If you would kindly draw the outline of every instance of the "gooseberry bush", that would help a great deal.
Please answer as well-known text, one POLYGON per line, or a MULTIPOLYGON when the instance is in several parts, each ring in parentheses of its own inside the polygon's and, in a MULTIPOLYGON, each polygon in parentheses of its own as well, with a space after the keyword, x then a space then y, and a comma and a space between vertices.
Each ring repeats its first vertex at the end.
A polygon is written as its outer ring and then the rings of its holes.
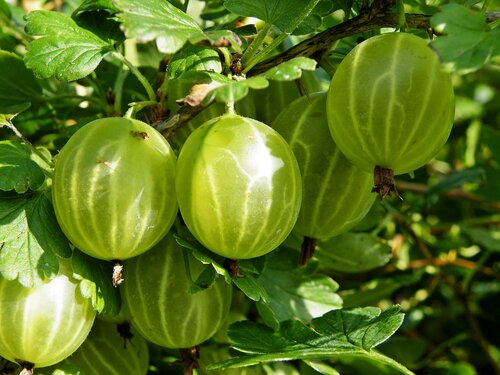
POLYGON ((0 0, 0 374, 465 374, 500 374, 500 280, 500 37, 498 1, 393 0, 0 0))

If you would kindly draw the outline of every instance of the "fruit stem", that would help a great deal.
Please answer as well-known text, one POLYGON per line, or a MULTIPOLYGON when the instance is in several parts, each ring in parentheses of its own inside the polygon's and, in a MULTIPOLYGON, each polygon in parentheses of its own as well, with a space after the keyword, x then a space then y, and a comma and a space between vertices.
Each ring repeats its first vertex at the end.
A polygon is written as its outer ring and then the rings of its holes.
POLYGON ((231 277, 233 278, 240 277, 244 277, 240 273, 239 261, 227 258, 226 258, 223 263, 224 268, 229 272, 231 277))
POLYGON ((147 107, 154 106, 158 104, 156 101, 144 101, 140 102, 137 102, 129 103, 129 108, 123 116, 125 118, 131 119, 135 118, 136 113, 143 109, 147 107))
POLYGON ((181 359, 183 366, 184 364, 184 368, 183 375, 193 375, 194 369, 199 367, 198 361, 199 357, 199 347, 197 346, 191 347, 193 348, 180 349, 181 359))
POLYGON ((305 236, 301 246, 301 251, 299 261, 299 265, 302 266, 306 265, 309 260, 313 257, 317 241, 316 239, 309 237, 305 236))
POLYGON ((235 105, 234 100, 229 100, 226 104, 226 113, 231 115, 235 115, 236 114, 235 109, 235 105))
POLYGON ((388 196, 392 198, 393 193, 402 200, 402 198, 399 194, 396 188, 394 178, 394 173, 392 169, 378 166, 375 166, 374 171, 374 186, 371 191, 378 193, 382 200, 388 196))
POLYGON ((112 283, 114 287, 118 287, 124 280, 122 272, 123 270, 123 264, 120 260, 116 260, 114 263, 112 275, 112 283))
POLYGON ((118 71, 115 81, 113 89, 114 96, 113 109, 116 114, 117 114, 121 113, 122 99, 122 94, 124 83, 128 75, 128 71, 123 69, 122 66, 118 71))
POLYGON ((34 373, 34 364, 29 362, 21 361, 17 361, 23 368, 19 375, 33 375, 34 373))

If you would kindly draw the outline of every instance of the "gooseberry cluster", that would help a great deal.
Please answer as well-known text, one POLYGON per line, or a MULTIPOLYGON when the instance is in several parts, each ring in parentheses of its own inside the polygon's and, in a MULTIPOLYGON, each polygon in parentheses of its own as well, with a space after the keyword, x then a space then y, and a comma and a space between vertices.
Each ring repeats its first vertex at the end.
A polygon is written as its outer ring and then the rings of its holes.
MULTIPOLYGON (((452 126, 454 103, 451 77, 441 71, 438 59, 423 39, 404 33, 391 33, 374 37, 358 45, 343 60, 332 80, 329 91, 292 98, 281 111, 267 118, 268 124, 247 116, 223 114, 191 127, 192 132, 174 140, 175 151, 161 134, 144 122, 127 118, 103 118, 88 123, 73 135, 57 157, 52 189, 53 204, 58 222, 71 243, 86 254, 99 259, 124 261, 123 314, 132 324, 135 334, 155 344, 169 348, 190 348, 212 337, 225 321, 231 304, 232 286, 220 278, 204 291, 189 293, 191 283, 203 272, 204 266, 176 242, 172 227, 179 211, 184 223, 198 242, 217 255, 234 260, 258 257, 275 250, 293 231, 309 239, 327 239, 348 231, 366 215, 378 193, 383 197, 396 193, 392 175, 409 172, 427 163, 446 142, 452 126)), ((12 329, 0 331, 0 356, 27 366, 46 367, 65 359, 86 341, 68 361, 87 368, 81 360, 96 342, 116 348, 118 336, 102 322, 97 323, 86 342, 96 315, 89 301, 79 294, 69 266, 64 266, 57 277, 31 290, 21 287, 17 282, 0 279, 0 326, 12 329)), ((135 374, 147 372, 146 345, 141 341, 124 354, 135 374)), ((262 109, 257 95, 253 100, 256 108, 262 109)), ((311 254, 303 256, 304 264, 311 254)), ((109 363, 124 363, 111 359, 109 363)))

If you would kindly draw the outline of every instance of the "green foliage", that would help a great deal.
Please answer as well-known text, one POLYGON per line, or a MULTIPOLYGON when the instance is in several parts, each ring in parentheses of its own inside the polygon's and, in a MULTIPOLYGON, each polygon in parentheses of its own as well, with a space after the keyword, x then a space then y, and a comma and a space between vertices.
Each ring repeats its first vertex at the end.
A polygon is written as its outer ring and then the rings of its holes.
POLYGON ((117 15, 125 30, 125 33, 128 38, 137 38, 138 41, 143 43, 155 40, 159 50, 165 53, 173 53, 180 49, 186 41, 196 42, 206 38, 199 26, 195 21, 167 1, 162 1, 148 0, 144 1, 124 0, 117 0, 115 3, 120 11, 117 15))
POLYGON ((41 11, 34 11, 27 16, 26 30, 30 35, 42 37, 30 42, 25 58, 26 66, 34 72, 39 78, 47 78, 55 75, 57 79, 69 81, 82 78, 94 71, 102 59, 113 50, 111 41, 103 39, 92 32, 78 26, 73 19, 66 15, 57 12, 41 11))
POLYGON ((315 0, 297 0, 293 1, 279 0, 246 0, 242 1, 236 0, 224 0, 224 6, 233 13, 244 16, 257 18, 271 24, 275 25, 283 31, 289 33, 296 31, 301 34, 312 32, 321 25, 321 19, 320 15, 327 13, 331 8, 331 4, 330 0, 325 0, 321 1, 315 0), (304 9, 308 10, 312 9, 311 13, 304 13, 304 9), (302 19, 301 23, 296 21, 298 18, 302 19))
POLYGON ((459 4, 447 4, 442 7, 442 11, 434 15, 431 20, 431 24, 434 29, 444 35, 432 42, 432 45, 438 52, 448 69, 465 73, 476 70, 483 66, 487 61, 500 55, 500 29, 496 28, 492 29, 488 26, 484 15, 459 4))
POLYGON ((59 264, 57 257, 69 257, 71 253, 68 241, 58 226, 50 201, 43 192, 16 197, 14 196, 0 200, 0 223, 1 227, 0 240, 2 245, 0 255, 0 271, 3 276, 10 280, 17 278, 22 285, 30 287, 39 283, 46 277, 54 276, 58 272, 59 264))
POLYGON ((338 288, 338 284, 328 276, 317 273, 315 265, 311 263, 308 267, 297 268, 297 254, 287 249, 281 249, 269 257, 257 281, 266 292, 268 298, 257 305, 259 313, 267 325, 277 330, 282 322, 295 318, 308 323, 311 319, 322 315, 331 310, 340 308, 342 304, 341 298, 335 293, 338 288))
POLYGON ((324 241, 320 241, 317 246, 317 256, 323 267, 342 272, 355 273, 367 271, 383 266, 392 259, 389 245, 377 236, 367 233, 354 233, 348 232, 324 241))
POLYGON ((262 74, 268 79, 280 81, 290 81, 295 80, 300 78, 303 70, 311 71, 316 68, 316 62, 311 59, 303 57, 297 57, 270 69, 266 73, 262 74))
POLYGON ((0 79, 0 85, 3 89, 0 93, 0 113, 7 114, 14 114, 23 111, 30 105, 32 101, 37 101, 41 99, 41 87, 31 71, 27 69, 20 57, 13 53, 0 50, 0 64, 3 68, 3 73, 0 79))
POLYGON ((91 257, 75 249, 73 253, 72 260, 73 276, 80 281, 79 286, 81 294, 86 298, 90 299, 94 308, 97 312, 112 316, 116 316, 120 312, 121 304, 119 290, 113 286, 111 278, 109 276, 113 271, 113 262, 105 262, 91 257))
POLYGON ((32 158, 32 150, 25 144, 13 141, 0 141, 0 190, 7 191, 15 190, 16 193, 25 193, 28 189, 32 190, 36 190, 42 185, 45 180, 45 176, 41 168, 32 158))

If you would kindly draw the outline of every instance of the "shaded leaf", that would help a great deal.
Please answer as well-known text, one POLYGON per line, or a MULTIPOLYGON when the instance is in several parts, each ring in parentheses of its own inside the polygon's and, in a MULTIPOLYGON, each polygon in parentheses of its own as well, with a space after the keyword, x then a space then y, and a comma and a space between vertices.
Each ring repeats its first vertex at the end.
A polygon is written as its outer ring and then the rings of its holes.
POLYGON ((340 375, 340 373, 334 368, 326 363, 322 361, 316 360, 305 360, 304 363, 305 363, 314 370, 319 373, 325 375, 340 375))
POLYGON ((78 17, 82 13, 89 12, 102 11, 106 11, 113 14, 119 11, 119 10, 114 4, 113 0, 84 0, 73 12, 72 17, 78 17))
POLYGON ((208 288, 211 284, 215 282, 218 276, 217 273, 213 267, 205 267, 204 269, 190 287, 189 292, 193 294, 204 290, 208 288))
POLYGON ((419 282, 424 274, 424 270, 417 270, 411 274, 407 274, 399 276, 393 277, 390 279, 375 280, 369 283, 369 285, 352 290, 347 290, 340 293, 345 307, 349 307, 368 306, 376 304, 384 298, 390 298, 395 291, 410 285, 413 285, 419 282))
POLYGON ((431 186, 430 187, 427 193, 429 196, 442 194, 453 189, 461 187, 465 184, 470 183, 478 183, 484 180, 485 176, 485 171, 481 168, 472 168, 453 172, 444 178, 439 182, 431 186))
POLYGON ((80 281, 79 287, 83 296, 90 299, 95 310, 108 315, 115 316, 120 312, 121 304, 119 289, 114 287, 112 283, 113 263, 96 259, 89 256, 76 249, 74 249, 72 260, 73 276, 80 281))
POLYGON ((269 297, 266 291, 262 286, 258 279, 253 275, 242 271, 239 276, 233 277, 233 281, 236 286, 249 298, 254 301, 268 301, 269 297))
POLYGON ((264 269, 258 280, 269 297, 257 305, 260 314, 265 322, 274 329, 278 329, 280 323, 293 318, 307 322, 316 317, 321 316, 330 310, 342 308, 342 299, 335 293, 339 285, 332 279, 325 275, 313 274, 305 267, 298 268, 295 252, 283 248, 269 255, 264 269))
POLYGON ((386 342, 382 344, 379 348, 381 351, 404 364, 415 366, 424 358, 427 350, 427 343, 423 339, 415 337, 411 337, 398 336, 396 335, 386 342))
POLYGON ((10 21, 12 15, 9 7, 5 0, 0 0, 0 20, 7 23, 8 22, 10 21))
POLYGON ((45 367, 37 369, 37 375, 83 375, 82 370, 77 365, 66 363, 59 362, 58 364, 49 367, 45 367))
MULTIPOLYGON (((195 258, 204 264, 208 264, 212 266, 218 275, 222 275, 228 283, 233 282, 246 295, 251 299, 255 301, 264 300, 268 297, 265 291, 256 279, 256 276, 252 268, 247 265, 239 270, 239 275, 231 275, 224 265, 224 258, 213 253, 206 249, 194 240, 189 240, 189 233, 183 234, 181 236, 174 234, 177 243, 190 251, 195 258)), ((196 282, 192 287, 194 292, 197 290, 196 282)))
POLYGON ((207 38, 197 23, 190 17, 167 1, 147 0, 116 0, 115 3, 120 10, 117 16, 119 20, 123 25, 127 38, 136 38, 140 43, 144 43, 155 40, 160 51, 164 53, 174 53, 180 49, 187 41, 196 42, 207 38))
POLYGON ((391 258, 391 249, 389 245, 378 237, 368 233, 355 233, 349 232, 325 241, 318 241, 315 255, 318 259, 323 267, 337 271, 350 273, 363 272, 385 265, 391 258))
POLYGON ((293 32, 293 34, 297 35, 301 35, 311 33, 317 30, 321 25, 324 17, 331 13, 334 9, 334 4, 333 0, 320 0, 309 15, 305 18, 293 32))
POLYGON ((449 70, 464 73, 470 72, 478 69, 491 58, 500 54, 500 28, 490 29, 483 14, 458 4, 448 4, 442 6, 441 11, 432 16, 431 20, 431 24, 434 29, 444 35, 437 38, 431 43, 432 47, 437 50, 444 64, 449 70))
POLYGON ((182 233, 182 235, 174 234, 174 238, 179 245, 189 250, 196 259, 204 264, 208 264, 212 266, 219 275, 224 276, 227 283, 231 282, 231 277, 228 272, 223 265, 224 258, 217 255, 204 248, 204 247, 193 239, 189 238, 190 233, 182 233))
POLYGON ((26 109, 29 107, 31 102, 40 100, 42 91, 38 82, 31 71, 26 68, 22 59, 14 53, 0 50, 0 65, 2 68, 2 73, 0 76, 0 113, 5 114, 14 114, 26 109))
POLYGON ((224 0, 224 7, 233 13, 243 16, 250 17, 254 17, 264 21, 267 23, 274 24, 284 32, 291 33, 299 24, 298 19, 306 19, 309 15, 306 11, 317 4, 320 0, 224 0))
POLYGON ((14 190, 18 193, 25 193, 28 189, 35 190, 41 186, 45 179, 45 175, 39 165, 32 160, 32 151, 28 146, 21 142, 5 141, 0 141, 0 190, 9 191, 14 190))
POLYGON ((0 199, 0 273, 7 279, 12 280, 16 278, 24 286, 31 287, 39 283, 46 277, 52 277, 57 274, 59 267, 57 256, 68 257, 72 254, 68 241, 57 223, 52 206, 48 198, 43 194, 34 194, 17 197, 0 199))
POLYGON ((193 45, 189 45, 182 49, 170 59, 166 73, 168 79, 173 79, 177 78, 185 72, 192 71, 212 71, 218 73, 222 73, 222 67, 219 55, 214 49, 193 45))
POLYGON ((500 252, 500 229, 496 228, 482 228, 466 227, 462 227, 462 231, 475 243, 479 245, 487 250, 496 252, 500 252))
POLYGON ((115 44, 117 45, 121 43, 126 39, 121 29, 121 25, 115 18, 107 12, 101 11, 95 11, 93 12, 83 12, 78 15, 73 17, 81 28, 89 31, 110 44, 115 44))
POLYGON ((27 15, 26 31, 31 35, 41 37, 30 42, 24 59, 26 66, 34 71, 35 75, 41 78, 47 78, 54 76, 60 80, 70 81, 82 78, 94 71, 103 58, 113 50, 112 44, 102 39, 93 33, 77 25, 71 17, 61 13, 48 11, 33 11, 27 15))
POLYGON ((312 59, 305 57, 297 57, 276 66, 270 69, 262 75, 266 78, 271 80, 284 81, 289 81, 299 79, 302 75, 302 70, 308 70, 313 71, 316 67, 316 61, 312 59))

